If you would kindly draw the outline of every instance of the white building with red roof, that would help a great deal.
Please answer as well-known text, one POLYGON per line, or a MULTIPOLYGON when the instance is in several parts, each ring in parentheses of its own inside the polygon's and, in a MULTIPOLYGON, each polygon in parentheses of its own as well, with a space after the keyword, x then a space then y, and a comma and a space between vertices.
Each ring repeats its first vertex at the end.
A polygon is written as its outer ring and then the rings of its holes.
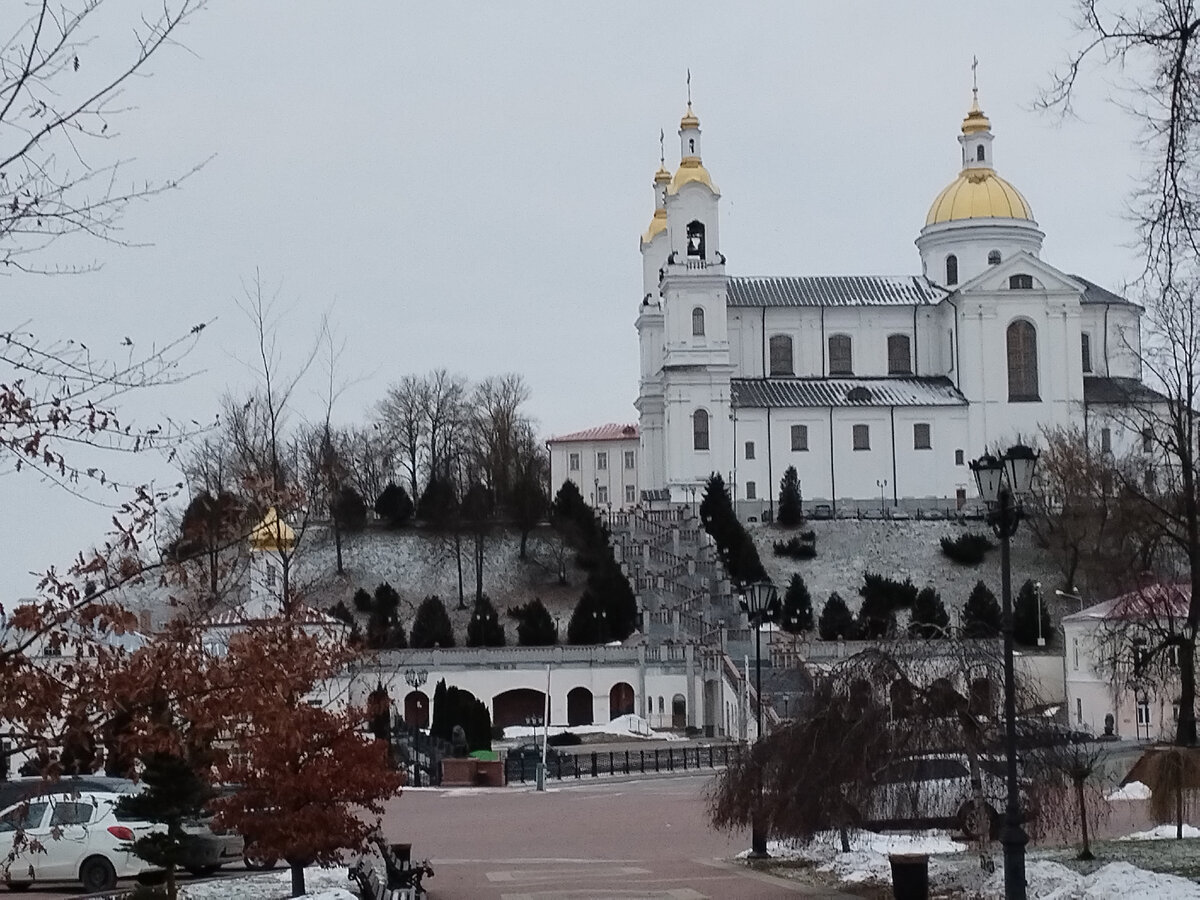
POLYGON ((1062 618, 1065 643, 1065 683, 1071 726, 1100 735, 1111 734, 1126 739, 1173 740, 1179 709, 1179 685, 1175 649, 1170 643, 1171 637, 1185 632, 1191 593, 1189 584, 1150 584, 1062 618))
POLYGON ((567 480, 574 482, 587 502, 595 508, 627 509, 639 503, 639 428, 632 424, 610 423, 599 426, 550 438, 547 443, 550 460, 550 483, 555 491, 567 480))

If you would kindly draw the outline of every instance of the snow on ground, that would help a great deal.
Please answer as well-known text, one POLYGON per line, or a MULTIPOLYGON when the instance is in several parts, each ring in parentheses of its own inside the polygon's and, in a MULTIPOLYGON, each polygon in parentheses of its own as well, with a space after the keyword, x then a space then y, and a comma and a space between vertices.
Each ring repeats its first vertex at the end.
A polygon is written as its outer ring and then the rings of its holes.
MULTIPOLYGON (((1148 831, 1138 832, 1123 836, 1117 839, 1124 841, 1162 840, 1173 840, 1177 836, 1175 824, 1162 824, 1148 831)), ((1182 828, 1182 838, 1195 838, 1200 837, 1200 829, 1185 823, 1182 828)))
MULTIPOLYGON (((1039 860, 1029 862, 1026 867, 1027 893, 1030 900, 1106 900, 1119 897, 1123 900, 1192 900, 1200 897, 1200 885, 1181 877, 1148 871, 1124 862, 1109 863, 1089 875, 1083 875, 1057 863, 1039 860)), ((986 882, 982 896, 990 898, 1004 896, 1004 878, 1001 866, 986 882)))
POLYGON ((1151 796, 1151 791, 1144 783, 1137 781, 1133 781, 1106 795, 1106 799, 1110 801, 1137 800, 1148 800, 1151 796))
MULTIPOLYGON (((569 732, 576 734, 609 734, 627 738, 643 738, 659 740, 687 740, 682 736, 667 732, 654 732, 645 719, 635 715, 625 715, 614 719, 610 722, 590 725, 560 726, 549 725, 548 734, 553 735, 569 732)), ((509 726, 504 729, 504 739, 509 740, 528 738, 540 738, 545 730, 540 726, 509 726)))
MULTIPOLYGON (((185 900, 284 900, 290 896, 291 875, 289 870, 285 870, 240 878, 227 878, 181 886, 179 896, 185 900)), ((345 867, 333 868, 308 867, 305 872, 307 894, 303 895, 310 900, 358 900, 358 895, 349 889, 348 871, 345 867)))
MULTIPOLYGON (((840 880, 851 882, 876 881, 886 883, 891 881, 889 854, 951 854, 967 850, 967 845, 953 840, 944 831, 932 831, 893 834, 864 831, 851 831, 849 840, 851 852, 841 852, 840 838, 836 830, 819 833, 811 842, 800 845, 784 841, 768 843, 768 851, 772 857, 784 859, 807 859, 816 862, 818 871, 834 873, 840 880)), ((750 851, 744 851, 739 855, 744 857, 750 851)))

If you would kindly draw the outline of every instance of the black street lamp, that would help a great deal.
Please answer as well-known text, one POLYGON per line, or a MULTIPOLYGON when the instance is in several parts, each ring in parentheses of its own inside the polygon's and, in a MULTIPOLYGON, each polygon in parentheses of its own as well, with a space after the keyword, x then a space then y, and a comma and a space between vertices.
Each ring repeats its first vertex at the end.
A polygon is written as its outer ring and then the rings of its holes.
MULTIPOLYGON (((743 594, 741 604, 747 614, 749 623, 755 632, 756 714, 756 743, 763 738, 761 658, 761 628, 764 623, 776 619, 779 611, 778 594, 775 587, 769 582, 764 581, 748 585, 743 594)), ((757 767, 755 808, 752 817, 752 845, 749 859, 761 859, 768 857, 766 838, 761 826, 762 788, 761 768, 757 767)))
POLYGON ((1026 900, 1025 849, 1028 840, 1023 825, 1017 774, 1016 727, 1010 543, 1023 514, 1022 501, 1031 491, 1038 453, 1025 445, 1015 445, 998 457, 987 454, 970 463, 980 495, 988 507, 988 521, 1001 543, 1006 776, 1007 793, 1004 825, 1000 834, 1003 847, 1006 900, 1026 900))

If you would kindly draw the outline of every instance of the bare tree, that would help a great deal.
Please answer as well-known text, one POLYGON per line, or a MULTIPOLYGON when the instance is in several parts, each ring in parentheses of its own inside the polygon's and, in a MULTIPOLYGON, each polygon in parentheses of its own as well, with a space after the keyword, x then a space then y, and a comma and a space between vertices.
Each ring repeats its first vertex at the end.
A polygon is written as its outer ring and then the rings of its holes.
POLYGON ((410 494, 414 502, 420 497, 423 468, 428 462, 424 456, 428 431, 428 422, 425 411, 429 404, 426 397, 426 380, 416 375, 407 375, 390 387, 383 401, 378 405, 377 414, 380 428, 401 461, 410 482, 410 494))

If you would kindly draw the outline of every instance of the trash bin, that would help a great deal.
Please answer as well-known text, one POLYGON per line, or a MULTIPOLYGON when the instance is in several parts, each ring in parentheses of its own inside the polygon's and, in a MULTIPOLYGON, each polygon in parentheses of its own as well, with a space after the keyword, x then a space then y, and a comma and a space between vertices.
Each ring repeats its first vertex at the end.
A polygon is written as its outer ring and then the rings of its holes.
POLYGON ((928 854, 889 854, 893 886, 893 897, 897 900, 929 900, 928 854))

